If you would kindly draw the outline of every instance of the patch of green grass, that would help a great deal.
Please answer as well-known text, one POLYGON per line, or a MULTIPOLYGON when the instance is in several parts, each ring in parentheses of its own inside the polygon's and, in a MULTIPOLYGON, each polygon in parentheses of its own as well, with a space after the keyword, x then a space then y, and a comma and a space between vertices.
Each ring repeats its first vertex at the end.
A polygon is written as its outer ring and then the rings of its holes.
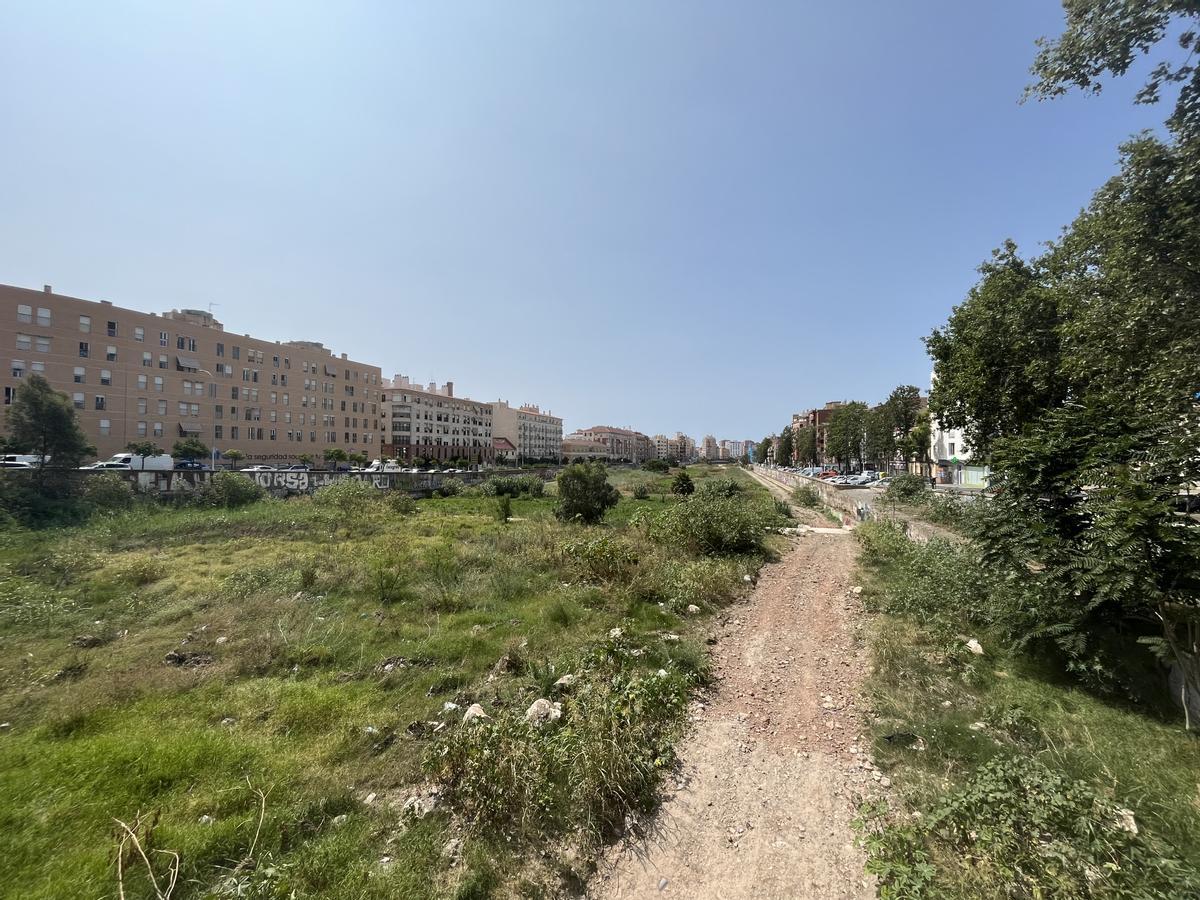
MULTIPOLYGON (((0 737, 0 843, 6 888, 26 898, 115 895, 116 820, 156 817, 151 847, 181 854, 177 899, 226 894, 330 897, 487 896, 531 872, 532 848, 479 834, 469 837, 461 865, 453 868, 442 852, 464 805, 404 825, 401 801, 418 788, 432 738, 431 722, 446 722, 439 736, 459 733, 461 715, 442 715, 445 702, 481 702, 496 716, 518 713, 618 626, 631 653, 613 659, 615 678, 636 679, 665 668, 673 684, 696 684, 708 676, 698 619, 679 614, 688 602, 713 610, 744 590, 740 575, 762 563, 758 556, 710 562, 658 544, 646 528, 629 522, 639 508, 662 510, 676 501, 622 499, 603 524, 590 528, 556 522, 552 490, 545 497, 513 499, 511 522, 495 521, 492 498, 462 495, 419 501, 415 513, 373 496, 340 498, 345 509, 300 498, 227 509, 137 507, 57 532, 7 529, 0 539, 0 721, 11 723, 0 737), (599 538, 625 545, 636 562, 597 582, 562 552, 565 544, 599 538), (254 842, 262 790, 267 796, 260 839, 254 842), (685 639, 666 643, 659 633, 671 631, 685 639), (238 867, 254 846, 255 865, 238 867)), ((660 772, 652 766, 596 806, 569 801, 563 822, 599 831, 629 804, 645 806, 660 772)), ((681 714, 669 703, 636 723, 596 718, 628 733, 629 747, 651 731, 669 745, 681 714)), ((555 791, 578 777, 580 784, 604 785, 621 761, 616 756, 587 770, 555 770, 555 791)), ((575 877, 566 864, 539 863, 552 891, 575 877)), ((129 896, 146 892, 145 872, 127 869, 129 896)))
POLYGON ((982 583, 970 553, 948 545, 910 545, 900 529, 875 526, 864 531, 864 601, 877 611, 871 637, 875 669, 869 685, 878 720, 874 727, 876 760, 897 785, 899 810, 868 810, 865 821, 872 866, 882 879, 881 896, 924 897, 1030 896, 1031 884, 1049 896, 1191 896, 1200 883, 1200 809, 1195 772, 1200 771, 1200 742, 1183 730, 1177 711, 1150 708, 1091 693, 1063 673, 1052 656, 1008 648, 1000 630, 989 630, 975 585, 982 583), (1130 811, 1137 825, 1137 837, 1111 825, 1123 808, 1130 811), (1050 816, 1031 839, 1022 829, 1044 812, 1050 816), (1056 873, 1042 868, 1053 852, 1063 861, 1056 873), (965 645, 969 636, 979 640, 985 653, 977 656, 965 645), (1057 803, 1074 813, 1054 819, 1057 803))

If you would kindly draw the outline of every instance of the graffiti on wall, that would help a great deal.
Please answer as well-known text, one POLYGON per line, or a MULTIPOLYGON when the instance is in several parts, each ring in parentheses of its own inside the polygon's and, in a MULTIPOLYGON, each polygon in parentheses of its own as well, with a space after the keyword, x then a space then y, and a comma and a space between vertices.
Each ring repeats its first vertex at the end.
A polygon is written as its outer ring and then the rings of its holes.
POLYGON ((246 473, 258 484, 268 490, 280 490, 307 493, 338 482, 352 479, 365 481, 377 489, 386 490, 394 486, 394 475, 390 473, 348 473, 288 471, 246 473))

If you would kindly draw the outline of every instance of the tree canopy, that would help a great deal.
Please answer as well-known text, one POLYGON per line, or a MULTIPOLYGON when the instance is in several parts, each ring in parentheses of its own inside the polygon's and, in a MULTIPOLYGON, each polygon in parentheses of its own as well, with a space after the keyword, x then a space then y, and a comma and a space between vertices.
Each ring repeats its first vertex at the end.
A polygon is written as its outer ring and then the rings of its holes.
POLYGON ((6 418, 10 445, 40 457, 35 477, 39 485, 44 484, 46 473, 50 470, 64 471, 77 468, 86 458, 95 456, 96 450, 79 426, 71 399, 64 393, 54 390, 44 377, 33 373, 19 386, 6 418))

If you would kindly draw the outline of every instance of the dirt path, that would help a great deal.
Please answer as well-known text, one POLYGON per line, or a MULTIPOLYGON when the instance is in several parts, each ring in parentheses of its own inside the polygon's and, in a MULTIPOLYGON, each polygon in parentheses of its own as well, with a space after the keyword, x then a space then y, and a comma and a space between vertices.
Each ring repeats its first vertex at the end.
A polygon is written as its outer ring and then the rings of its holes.
POLYGON ((860 608, 850 581, 858 547, 851 533, 806 533, 797 538, 793 550, 766 568, 747 604, 732 608, 718 629, 714 660, 719 682, 699 708, 692 731, 681 747, 682 773, 658 816, 641 839, 612 849, 588 892, 596 900, 672 896, 682 898, 867 898, 876 895, 849 827, 860 797, 877 789, 881 776, 870 766, 861 726, 858 690, 866 667, 866 652, 856 632, 860 608))

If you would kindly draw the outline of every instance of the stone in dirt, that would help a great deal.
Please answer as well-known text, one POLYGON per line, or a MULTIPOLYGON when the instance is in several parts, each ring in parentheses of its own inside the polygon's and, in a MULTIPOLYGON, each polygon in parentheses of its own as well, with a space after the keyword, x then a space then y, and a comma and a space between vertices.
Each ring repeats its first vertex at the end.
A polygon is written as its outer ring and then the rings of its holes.
POLYGON ((561 703, 552 703, 544 698, 539 698, 533 702, 526 712, 524 717, 526 722, 535 725, 541 725, 561 719, 562 711, 561 703))
POLYGON ((566 690, 573 686, 577 679, 576 675, 568 673, 563 675, 555 682, 554 687, 562 690, 566 690))
POLYGON ((399 669, 407 668, 408 660, 401 656, 392 656, 380 662, 376 667, 377 671, 383 674, 387 674, 399 669))
POLYGON ((978 640, 971 638, 966 643, 967 648, 973 655, 984 655, 984 650, 978 640))
POLYGON ((464 712, 463 721, 464 724, 474 721, 485 720, 490 718, 479 703, 474 703, 464 712))
POLYGON ((107 640, 99 635, 86 634, 75 636, 70 642, 71 646, 79 648, 92 648, 103 645, 107 640))

